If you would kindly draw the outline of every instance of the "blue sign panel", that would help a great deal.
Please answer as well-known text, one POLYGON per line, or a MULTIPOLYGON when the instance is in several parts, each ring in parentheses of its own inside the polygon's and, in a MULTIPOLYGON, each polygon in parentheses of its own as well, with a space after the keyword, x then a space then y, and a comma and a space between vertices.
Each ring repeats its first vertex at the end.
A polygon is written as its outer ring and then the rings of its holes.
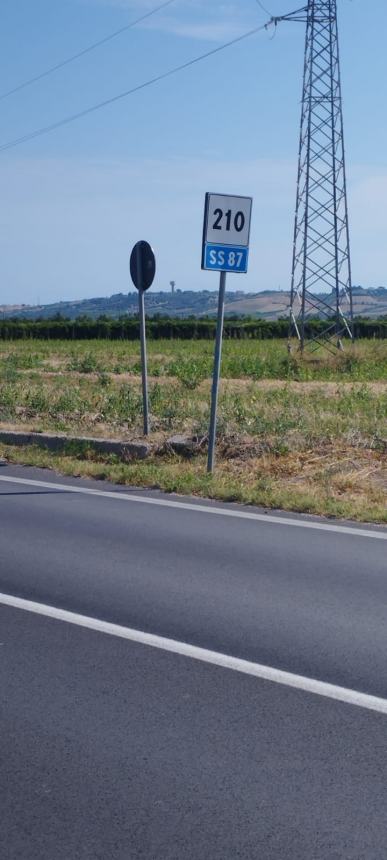
POLYGON ((209 270, 239 273, 246 273, 248 266, 248 247, 217 245, 206 242, 204 250, 203 268, 209 270))

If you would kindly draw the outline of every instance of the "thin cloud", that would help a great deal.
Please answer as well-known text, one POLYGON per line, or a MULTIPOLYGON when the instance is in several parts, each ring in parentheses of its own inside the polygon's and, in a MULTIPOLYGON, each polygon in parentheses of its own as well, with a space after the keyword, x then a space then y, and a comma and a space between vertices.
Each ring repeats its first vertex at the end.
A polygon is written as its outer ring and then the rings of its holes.
POLYGON ((204 41, 221 42, 239 36, 246 30, 246 26, 231 21, 205 22, 200 23, 179 21, 178 19, 166 18, 156 24, 156 21, 148 22, 143 28, 161 31, 182 37, 204 41))
MULTIPOLYGON (((237 4, 220 2, 204 3, 197 0, 176 0, 172 7, 161 12, 141 25, 142 29, 150 29, 180 37, 204 41, 219 42, 241 35, 243 31, 252 27, 261 20, 262 13, 253 2, 242 10, 237 4)), ((102 5, 136 14, 147 11, 154 8, 155 0, 81 0, 94 5, 102 5)))

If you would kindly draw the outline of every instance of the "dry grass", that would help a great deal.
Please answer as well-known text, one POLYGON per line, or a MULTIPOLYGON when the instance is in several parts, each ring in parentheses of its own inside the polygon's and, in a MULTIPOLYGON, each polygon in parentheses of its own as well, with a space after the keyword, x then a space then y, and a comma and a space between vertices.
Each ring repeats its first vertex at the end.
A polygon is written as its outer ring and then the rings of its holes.
MULTIPOLYGON (((156 486, 175 492, 190 493, 312 513, 382 522, 387 522, 387 343, 360 343, 358 350, 347 355, 307 357, 304 363, 288 357, 284 342, 226 343, 219 410, 217 468, 214 477, 207 476, 203 454, 187 462, 166 452, 164 442, 175 432, 204 436, 208 429, 212 343, 157 342, 150 345, 152 433, 151 440, 165 452, 143 463, 123 463, 63 456, 59 458, 34 449, 25 450, 2 447, 2 454, 16 461, 55 467, 69 474, 81 474, 145 486, 156 486)), ((62 432, 125 439, 139 438, 141 434, 141 394, 138 367, 138 344, 95 342, 86 343, 17 343, 0 345, 0 426, 4 428, 62 432)))
MULTIPOLYGON (((287 455, 279 458, 271 454, 249 460, 219 458, 214 476, 207 475, 205 457, 200 456, 188 462, 176 456, 153 457, 147 462, 118 463, 112 458, 101 458, 52 455, 44 450, 32 447, 22 449, 0 445, 0 454, 11 462, 50 468, 66 475, 94 478, 137 487, 159 488, 169 492, 258 505, 265 507, 368 522, 387 523, 386 491, 387 479, 385 458, 372 451, 365 456, 351 456, 351 469, 346 465, 341 470, 337 457, 338 451, 333 449, 320 460, 313 451, 302 455, 287 455)), ((343 462, 347 460, 348 451, 342 451, 343 462)))

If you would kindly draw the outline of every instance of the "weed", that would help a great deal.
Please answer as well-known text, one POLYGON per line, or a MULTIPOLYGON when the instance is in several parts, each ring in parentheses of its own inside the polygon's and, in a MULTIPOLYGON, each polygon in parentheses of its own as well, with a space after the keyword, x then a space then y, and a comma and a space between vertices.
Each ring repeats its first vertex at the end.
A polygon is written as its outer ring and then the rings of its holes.
POLYGON ((73 355, 68 365, 68 370, 88 374, 98 372, 102 372, 102 368, 99 363, 94 352, 90 351, 82 355, 73 355))
MULTIPOLYGON (((336 515, 381 517, 381 510, 386 508, 387 398, 387 344, 383 342, 361 342, 334 357, 320 351, 302 357, 295 349, 289 356, 284 341, 224 341, 218 416, 218 438, 221 443, 216 478, 207 478, 201 456, 195 457, 189 467, 177 458, 159 457, 157 463, 148 461, 140 466, 88 461, 89 473, 122 481, 156 485, 179 492, 197 492, 220 498, 235 499, 336 515), (346 473, 341 461, 373 456, 381 463, 376 483, 370 478, 361 480, 346 473), (323 458, 332 450, 339 471, 323 458), (313 462, 309 472, 304 463, 309 454, 313 462)), ((122 438, 142 432, 142 399, 138 343, 97 341, 81 342, 20 342, 0 344, 0 422, 34 430, 59 430, 76 435, 96 435, 122 438), (129 384, 122 379, 123 372, 134 375, 129 384)), ((150 377, 157 377, 149 386, 151 427, 157 441, 177 432, 207 436, 214 343, 199 341, 159 341, 148 343, 150 377)), ((70 462, 84 465, 93 455, 84 450, 68 451, 62 461, 70 470, 70 462)))

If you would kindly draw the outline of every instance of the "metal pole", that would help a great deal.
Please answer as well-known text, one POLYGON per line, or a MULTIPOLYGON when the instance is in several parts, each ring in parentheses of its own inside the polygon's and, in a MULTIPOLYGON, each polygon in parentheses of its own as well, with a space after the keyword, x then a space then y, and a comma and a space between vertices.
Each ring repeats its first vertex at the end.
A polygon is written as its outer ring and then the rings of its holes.
POLYGON ((226 272, 222 271, 220 275, 218 305, 218 312, 216 338, 213 375, 211 401, 211 410, 207 468, 207 472, 212 474, 214 467, 216 435, 217 407, 220 373, 222 346, 224 311, 225 292, 226 282, 226 272))
POLYGON ((139 311, 140 329, 141 351, 142 386, 143 404, 143 419, 144 435, 147 436, 149 432, 148 396, 147 375, 147 363, 146 340, 145 315, 144 296, 144 291, 140 288, 138 292, 139 300, 139 311))

